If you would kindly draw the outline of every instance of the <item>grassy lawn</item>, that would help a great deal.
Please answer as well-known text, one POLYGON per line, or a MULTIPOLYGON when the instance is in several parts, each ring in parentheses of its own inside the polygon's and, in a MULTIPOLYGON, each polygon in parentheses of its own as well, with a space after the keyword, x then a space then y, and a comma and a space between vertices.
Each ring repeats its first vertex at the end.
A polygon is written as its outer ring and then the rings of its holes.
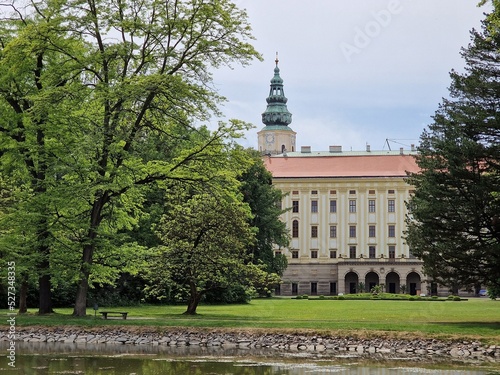
MULTIPOLYGON (((95 319, 93 309, 88 309, 88 316, 84 318, 73 318, 71 308, 55 309, 55 314, 48 316, 37 316, 32 309, 28 315, 16 317, 16 326, 43 325, 50 326, 77 325, 91 327, 102 327, 115 325, 159 327, 184 327, 246 329, 274 329, 299 332, 305 331, 323 334, 352 335, 371 337, 377 335, 412 338, 416 337, 478 339, 500 345, 500 301, 494 301, 484 298, 473 298, 466 301, 408 301, 374 300, 298 300, 282 298, 258 299, 248 304, 236 305, 201 305, 196 316, 183 316, 186 306, 145 306, 112 308, 100 307, 100 311, 129 311, 129 318, 125 320, 116 318, 105 320, 100 319, 100 313, 95 319)), ((8 311, 0 309, 0 314, 5 316, 8 311)))

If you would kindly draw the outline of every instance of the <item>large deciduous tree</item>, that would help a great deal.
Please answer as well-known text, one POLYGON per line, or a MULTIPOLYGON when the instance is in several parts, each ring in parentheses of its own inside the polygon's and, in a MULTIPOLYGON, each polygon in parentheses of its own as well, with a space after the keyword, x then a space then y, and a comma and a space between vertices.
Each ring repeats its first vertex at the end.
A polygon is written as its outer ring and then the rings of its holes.
POLYGON ((235 194, 226 191, 221 194, 203 193, 191 195, 184 201, 176 202, 162 219, 158 229, 158 233, 164 245, 160 247, 158 260, 160 268, 168 270, 168 278, 177 290, 185 288, 188 298, 188 305, 185 314, 196 314, 196 310, 201 299, 209 291, 227 288, 233 284, 242 282, 244 277, 247 257, 246 250, 247 245, 252 242, 254 233, 248 223, 249 209, 235 194))
POLYGON ((196 129, 192 123, 207 120, 212 112, 218 114, 217 105, 223 100, 211 86, 211 69, 234 62, 245 64, 259 55, 247 41, 251 36, 245 13, 228 0, 136 1, 71 0, 66 2, 31 2, 18 9, 14 3, 2 29, 2 72, 9 72, 0 81, 1 107, 9 109, 9 116, 0 124, 3 135, 9 142, 3 150, 22 157, 34 199, 41 214, 35 231, 39 238, 37 246, 42 268, 48 270, 52 245, 61 250, 56 256, 59 262, 74 267, 78 286, 73 315, 85 316, 88 290, 100 266, 94 260, 108 258, 106 251, 117 251, 116 232, 136 226, 141 214, 144 186, 167 180, 176 180, 209 183, 216 163, 207 164, 214 155, 213 149, 238 134, 246 125, 239 122, 224 123, 214 132, 196 129))
POLYGON ((431 279, 455 289, 459 287, 476 287, 481 284, 500 286, 500 34, 496 31, 498 26, 489 21, 498 18, 499 9, 495 9, 494 13, 486 18, 481 31, 472 30, 472 43, 461 51, 466 64, 464 73, 451 71, 450 99, 444 99, 434 117, 434 121, 422 135, 417 161, 421 171, 410 176, 408 181, 417 188, 409 203, 408 231, 406 237, 413 254, 423 259, 425 271, 431 279))

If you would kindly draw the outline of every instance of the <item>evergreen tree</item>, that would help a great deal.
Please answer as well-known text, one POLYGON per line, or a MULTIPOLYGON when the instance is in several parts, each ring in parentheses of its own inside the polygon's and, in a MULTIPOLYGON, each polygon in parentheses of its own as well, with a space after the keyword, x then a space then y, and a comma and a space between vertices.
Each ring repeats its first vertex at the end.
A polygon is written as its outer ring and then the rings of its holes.
POLYGON ((500 286, 500 35, 498 25, 490 21, 498 18, 500 9, 496 9, 483 23, 482 31, 471 30, 472 43, 461 51, 466 64, 464 73, 451 71, 450 98, 443 101, 433 118, 433 122, 422 135, 417 162, 422 171, 409 175, 409 182, 417 188, 409 203, 408 230, 406 238, 413 254, 424 260, 424 272, 433 280, 456 290, 460 287, 476 287, 481 284, 500 286))

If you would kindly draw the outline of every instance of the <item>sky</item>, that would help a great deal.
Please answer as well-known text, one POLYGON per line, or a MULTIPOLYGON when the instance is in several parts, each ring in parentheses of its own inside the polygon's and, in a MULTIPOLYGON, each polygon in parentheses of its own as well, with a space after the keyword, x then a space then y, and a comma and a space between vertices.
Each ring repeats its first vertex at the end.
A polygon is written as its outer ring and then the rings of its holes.
POLYGON ((466 64, 460 55, 461 47, 469 45, 471 28, 480 29, 487 7, 477 8, 477 0, 234 0, 237 6, 246 10, 255 38, 252 43, 265 60, 261 62, 256 60, 248 67, 235 66, 215 71, 214 84, 219 93, 228 99, 222 109, 226 119, 235 118, 252 123, 255 127, 239 142, 246 147, 257 148, 257 134, 264 126, 260 116, 265 110, 277 51, 279 55, 280 74, 283 80, 288 109, 292 114, 291 128, 297 132, 297 148, 310 145, 313 151, 327 151, 330 145, 340 145, 346 151, 363 151, 368 143, 372 150, 409 149, 411 144, 418 145, 421 133, 432 121, 432 117, 443 97, 448 97, 449 72, 453 69, 461 72, 466 64))

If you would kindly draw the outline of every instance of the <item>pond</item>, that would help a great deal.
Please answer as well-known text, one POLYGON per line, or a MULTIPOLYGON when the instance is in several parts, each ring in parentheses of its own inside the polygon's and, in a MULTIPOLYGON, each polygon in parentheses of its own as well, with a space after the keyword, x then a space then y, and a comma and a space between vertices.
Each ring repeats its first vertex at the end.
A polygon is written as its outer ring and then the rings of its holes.
MULTIPOLYGON (((288 353, 269 350, 233 350, 189 348, 166 348, 149 346, 69 344, 55 343, 16 343, 15 368, 9 367, 9 360, 5 354, 0 359, 0 375, 14 374, 39 375, 66 374, 105 375, 230 375, 312 375, 327 374, 350 375, 394 375, 398 374, 465 375, 500 375, 500 363, 462 362, 452 362, 443 358, 361 356, 324 356, 300 353, 288 353)), ((0 347, 3 353, 7 352, 6 342, 1 342, 0 347)))

